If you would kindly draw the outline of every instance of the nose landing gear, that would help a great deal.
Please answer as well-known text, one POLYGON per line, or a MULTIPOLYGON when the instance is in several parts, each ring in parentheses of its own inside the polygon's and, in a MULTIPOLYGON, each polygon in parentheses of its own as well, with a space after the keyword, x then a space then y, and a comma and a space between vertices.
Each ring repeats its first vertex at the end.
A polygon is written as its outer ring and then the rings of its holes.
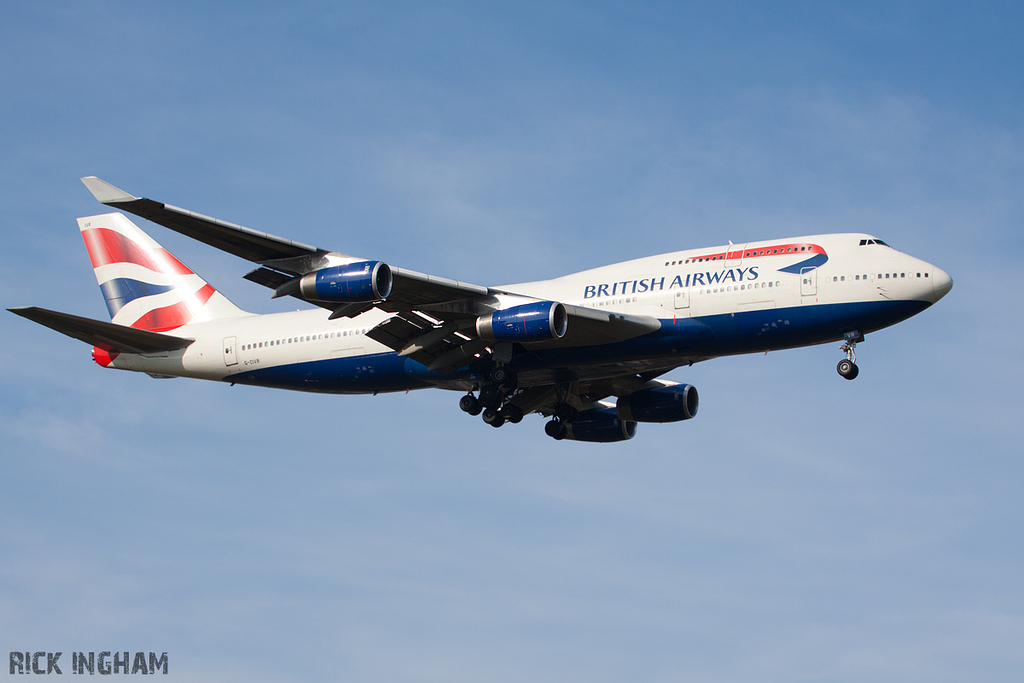
POLYGON ((849 359, 842 359, 837 365, 837 370, 839 374, 847 380, 851 380, 857 377, 859 373, 859 369, 855 362, 849 359))
POLYGON ((841 360, 837 365, 837 372, 844 378, 848 380, 853 380, 859 375, 859 369, 856 363, 856 358, 855 349, 858 342, 864 341, 863 335, 856 331, 846 333, 845 338, 845 343, 839 348, 847 355, 846 359, 841 360))

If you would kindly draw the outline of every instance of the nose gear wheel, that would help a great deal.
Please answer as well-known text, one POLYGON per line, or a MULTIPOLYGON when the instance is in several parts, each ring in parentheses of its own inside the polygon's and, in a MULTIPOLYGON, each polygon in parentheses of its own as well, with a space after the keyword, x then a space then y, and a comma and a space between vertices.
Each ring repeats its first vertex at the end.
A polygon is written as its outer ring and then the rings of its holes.
POLYGON ((856 357, 855 350, 857 341, 863 341, 863 336, 858 334, 856 335, 848 335, 847 340, 839 349, 845 353, 847 357, 837 363, 837 372, 844 378, 848 380, 853 380, 859 375, 859 369, 856 363, 856 357))

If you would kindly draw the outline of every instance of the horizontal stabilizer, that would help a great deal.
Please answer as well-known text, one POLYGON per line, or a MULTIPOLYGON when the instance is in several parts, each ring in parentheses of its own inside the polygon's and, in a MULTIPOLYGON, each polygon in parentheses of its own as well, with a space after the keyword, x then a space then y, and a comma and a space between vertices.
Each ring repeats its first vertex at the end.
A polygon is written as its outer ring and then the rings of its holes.
POLYGON ((19 307, 7 309, 11 312, 50 328, 56 331, 94 346, 109 347, 125 352, 145 354, 170 351, 187 347, 195 340, 138 329, 108 322, 91 319, 36 307, 19 307))

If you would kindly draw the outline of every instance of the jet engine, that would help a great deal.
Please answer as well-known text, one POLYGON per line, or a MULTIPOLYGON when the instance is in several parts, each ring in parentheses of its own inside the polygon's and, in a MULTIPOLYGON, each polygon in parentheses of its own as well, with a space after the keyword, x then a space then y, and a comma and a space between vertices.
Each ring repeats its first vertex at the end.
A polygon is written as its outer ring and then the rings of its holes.
POLYGON ((541 342, 563 337, 566 332, 568 320, 565 308, 561 303, 548 301, 531 303, 500 310, 478 318, 476 322, 476 330, 480 339, 487 341, 510 342, 541 342))
POLYGON ((646 389, 618 398, 616 406, 617 414, 621 419, 642 422, 655 422, 659 423, 680 421, 690 419, 696 415, 699 403, 698 393, 695 387, 685 384, 677 384, 646 389))
POLYGON ((632 439, 637 429, 637 422, 624 420, 617 415, 614 407, 587 410, 579 412, 573 421, 566 424, 565 439, 578 441, 606 443, 622 441, 632 439))
POLYGON ((390 293, 393 283, 391 270, 387 264, 379 261, 366 261, 328 267, 302 276, 299 282, 299 291, 304 299, 343 303, 360 303, 384 300, 390 293))

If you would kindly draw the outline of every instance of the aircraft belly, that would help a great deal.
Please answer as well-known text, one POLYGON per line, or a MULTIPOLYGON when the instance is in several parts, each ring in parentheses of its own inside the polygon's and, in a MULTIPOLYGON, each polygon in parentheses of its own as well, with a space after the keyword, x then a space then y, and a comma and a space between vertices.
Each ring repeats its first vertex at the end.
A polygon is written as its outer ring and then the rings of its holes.
POLYGON ((662 320, 662 328, 659 332, 623 342, 598 346, 525 352, 517 356, 513 364, 519 373, 521 383, 544 378, 548 381, 600 378, 624 374, 664 370, 715 357, 818 344, 842 339, 845 332, 855 330, 865 333, 883 328, 912 316, 928 306, 927 302, 911 301, 860 302, 757 309, 691 318, 662 320))
POLYGON ((708 316, 700 319, 715 332, 714 356, 755 352, 760 350, 798 347, 841 340, 846 332, 854 330, 866 333, 887 327, 912 316, 929 306, 928 302, 912 300, 837 303, 766 309, 708 316))
POLYGON ((409 390, 431 386, 417 379, 407 372, 408 359, 399 357, 392 351, 388 353, 343 357, 335 357, 306 362, 294 363, 248 370, 226 377, 227 382, 314 392, 358 394, 409 390))

